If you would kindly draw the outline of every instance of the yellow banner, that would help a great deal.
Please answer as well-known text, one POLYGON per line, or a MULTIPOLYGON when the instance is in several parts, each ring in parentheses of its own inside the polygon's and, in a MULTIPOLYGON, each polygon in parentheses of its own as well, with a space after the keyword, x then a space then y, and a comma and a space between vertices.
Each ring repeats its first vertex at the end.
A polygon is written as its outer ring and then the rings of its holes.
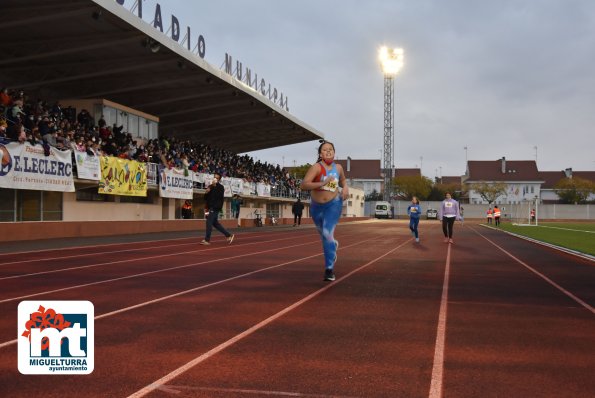
POLYGON ((99 194, 106 194, 132 196, 147 196, 147 182, 146 163, 112 157, 102 156, 100 158, 101 178, 99 182, 99 194))

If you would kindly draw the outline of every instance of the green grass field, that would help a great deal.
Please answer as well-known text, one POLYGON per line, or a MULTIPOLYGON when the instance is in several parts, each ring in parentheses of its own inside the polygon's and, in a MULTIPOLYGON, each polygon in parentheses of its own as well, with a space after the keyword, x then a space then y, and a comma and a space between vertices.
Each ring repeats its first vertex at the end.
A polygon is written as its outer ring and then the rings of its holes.
POLYGON ((509 223, 502 223, 500 227, 501 229, 542 241, 595 256, 595 223, 555 223, 539 223, 539 226, 516 226, 509 223))

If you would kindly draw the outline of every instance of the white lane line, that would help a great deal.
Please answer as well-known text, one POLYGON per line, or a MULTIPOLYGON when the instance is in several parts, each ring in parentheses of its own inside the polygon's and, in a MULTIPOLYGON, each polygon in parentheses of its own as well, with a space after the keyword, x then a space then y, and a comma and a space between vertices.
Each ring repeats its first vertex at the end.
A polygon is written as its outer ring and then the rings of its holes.
POLYGON ((595 308, 591 306, 567 290, 562 287, 546 276, 533 268, 506 250, 501 247, 497 244, 479 232, 473 229, 473 231, 479 235, 500 250, 532 272, 540 277, 573 300, 588 310, 595 315, 595 308))
POLYGON ((538 228, 547 228, 563 230, 578 232, 586 233, 590 233, 595 234, 595 231, 582 230, 567 228, 550 226, 540 225, 539 224, 538 228))
MULTIPOLYGON (((249 272, 208 284, 200 286, 173 294, 161 297, 153 300, 147 301, 107 313, 95 316, 95 320, 104 318, 143 307, 152 304, 183 295, 218 285, 234 280, 243 278, 255 274, 301 261, 322 255, 322 252, 314 255, 303 257, 297 259, 249 272)), ((341 250, 374 240, 375 238, 365 240, 349 245, 343 246, 338 250, 341 250)), ((16 344, 18 340, 14 340, 8 341, 0 344, 0 349, 9 345, 16 344)), ((289 246, 284 248, 290 248, 295 246, 289 246)), ((260 254, 265 252, 254 253, 256 254, 260 254)))
POLYGON ((434 356, 429 397, 432 398, 438 398, 442 397, 443 370, 444 366, 444 356, 445 344, 446 326, 448 299, 448 293, 450 266, 450 262, 451 244, 448 245, 442 294, 440 307, 434 356))
MULTIPOLYGON (((0 266, 35 262, 59 260, 82 257, 97 256, 104 253, 100 251, 95 252, 56 257, 50 257, 35 259, 25 259, 16 261, 4 262, 0 263, 0 266)), ((189 245, 196 245, 200 240, 200 238, 181 238, 176 240, 184 241, 183 240, 193 239, 193 242, 183 243, 179 243, 167 245, 157 245, 153 244, 134 248, 119 250, 110 250, 109 253, 111 254, 145 250, 150 249, 159 249, 167 247, 171 247, 189 245)), ((114 245, 86 246, 77 247, 77 250, 95 248, 101 248, 116 245, 124 245, 122 244, 112 244, 114 245)), ((141 242, 134 242, 137 243, 147 243, 164 242, 177 239, 169 239, 168 240, 164 240, 141 242)), ((34 251, 30 252, 11 253, 9 255, 34 253, 34 251)), ((52 251, 58 250, 63 251, 69 250, 72 248, 64 248, 62 249, 53 249, 52 251)), ((250 235, 249 237, 258 237, 262 235, 250 235)), ((242 237, 246 235, 242 233, 242 237)))
MULTIPOLYGON (((85 265, 44 271, 21 274, 3 277, 0 277, 0 281, 5 280, 41 275, 77 270, 96 267, 106 265, 111 265, 115 264, 133 262, 166 257, 202 252, 212 251, 221 249, 221 247, 216 247, 214 248, 205 248, 180 252, 174 252, 166 254, 153 256, 140 257, 132 259, 128 259, 105 262, 85 265)), ((236 244, 233 246, 244 246, 257 245, 265 243, 275 242, 287 240, 296 240, 295 235, 290 237, 245 243, 236 244)), ((193 244, 198 247, 198 241, 193 244)), ((227 245, 223 246, 227 248, 227 245)), ((163 246, 158 248, 165 247, 163 246)), ((98 253, 93 254, 97 255, 98 253)))
MULTIPOLYGON (((153 300, 147 301, 141 303, 103 314, 95 316, 95 319, 99 319, 104 318, 143 307, 186 294, 205 289, 210 287, 215 286, 237 279, 245 278, 245 277, 272 269, 295 263, 314 257, 321 256, 322 252, 305 257, 301 257, 295 260, 289 261, 279 264, 249 272, 229 278, 196 287, 191 289, 161 297, 153 300)), ((343 246, 338 250, 342 250, 368 242, 377 238, 372 238, 360 241, 359 241, 350 245, 343 246)), ((6 347, 15 343, 19 340, 15 340, 5 341, 4 343, 0 343, 0 348, 6 347)), ((252 254, 259 254, 281 249, 273 249, 262 252, 254 253, 252 254)), ((283 248, 290 248, 295 246, 287 246, 283 248)), ((304 245, 295 245, 299 247, 304 245)))
POLYGON ((298 307, 314 298, 363 269, 387 256, 411 241, 411 239, 409 239, 382 255, 359 267, 333 282, 322 288, 317 290, 300 300, 246 330, 221 344, 206 352, 180 367, 161 378, 132 394, 127 398, 133 398, 142 397, 151 392, 160 388, 169 382, 197 365, 264 327, 298 307))
MULTIPOLYGON (((310 256, 280 264, 246 273, 208 284, 199 286, 195 288, 190 289, 173 294, 161 297, 153 300, 147 301, 131 306, 127 307, 107 313, 95 316, 94 320, 105 318, 111 316, 143 307, 148 305, 153 304, 186 294, 204 289, 237 279, 238 279, 271 269, 279 267, 313 257, 319 256, 320 254, 310 256)), ((5 342, 0 344, 0 348, 16 343, 18 340, 14 340, 5 342)), ((355 244, 362 243, 359 242, 355 244)))
POLYGON ((530 237, 509 231, 488 226, 480 224, 482 227, 506 233, 506 234, 543 246, 551 248, 555 250, 559 251, 594 262, 595 262, 595 256, 575 250, 564 247, 543 241, 535 239, 530 237))
POLYGON ((176 238, 160 239, 141 241, 135 241, 119 243, 115 243, 94 245, 89 244, 89 245, 72 246, 56 248, 46 249, 31 250, 14 252, 6 252, 0 253, 0 257, 5 256, 19 255, 23 254, 44 253, 44 252, 49 253, 57 251, 62 252, 72 250, 79 250, 97 248, 109 248, 115 246, 124 246, 136 244, 150 243, 171 241, 182 240, 194 239, 195 240, 200 238, 198 237, 176 238))
MULTIPOLYGON (((138 244, 161 242, 182 240, 186 240, 190 239, 195 240, 201 240, 203 236, 192 236, 190 237, 184 237, 161 239, 142 240, 118 243, 110 243, 93 245, 93 244, 55 248, 33 250, 29 250, 14 252, 4 252, 0 253, 0 257, 22 254, 38 253, 59 251, 62 252, 70 250, 76 250, 94 248, 98 248, 118 246, 124 246, 138 244)), ((265 233, 245 231, 241 235, 263 236, 269 233, 265 233)), ((107 236, 99 236, 95 237, 89 237, 90 239, 95 238, 104 238, 107 236)), ((186 232, 191 233, 196 231, 176 231, 179 232, 186 232)))
MULTIPOLYGON (((92 282, 84 284, 76 285, 63 288, 16 297, 0 300, 0 303, 3 303, 42 295, 70 290, 117 281, 129 279, 173 270, 191 267, 233 259, 251 256, 270 252, 274 251, 317 243, 319 242, 310 242, 287 246, 274 248, 272 249, 233 256, 207 260, 199 262, 162 269, 115 278, 92 282)), ((150 258, 161 257, 165 257, 166 255, 162 256, 156 256, 150 258)), ((137 261, 136 259, 127 261, 137 261)), ((128 262, 126 261, 118 261, 121 262, 128 262)))
POLYGON ((294 392, 259 390, 248 389, 228 388, 202 387, 194 386, 169 385, 167 386, 161 386, 158 390, 172 394, 179 394, 183 392, 198 391, 209 392, 213 392, 219 395, 222 393, 230 394, 253 395, 264 396, 287 397, 314 398, 358 398, 358 397, 338 395, 314 394, 294 392))

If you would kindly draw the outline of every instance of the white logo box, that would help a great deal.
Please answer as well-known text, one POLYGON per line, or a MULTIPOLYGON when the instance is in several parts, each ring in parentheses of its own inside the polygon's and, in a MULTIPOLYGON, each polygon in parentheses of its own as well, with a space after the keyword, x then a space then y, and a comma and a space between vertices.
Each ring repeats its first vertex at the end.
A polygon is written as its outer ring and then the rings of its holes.
POLYGON ((32 301, 21 301, 18 306, 18 323, 17 327, 18 349, 18 369, 23 374, 90 374, 94 368, 94 305, 89 301, 32 301), (50 344, 42 352, 42 346, 46 345, 50 344), (60 343, 65 338, 68 342, 60 343))

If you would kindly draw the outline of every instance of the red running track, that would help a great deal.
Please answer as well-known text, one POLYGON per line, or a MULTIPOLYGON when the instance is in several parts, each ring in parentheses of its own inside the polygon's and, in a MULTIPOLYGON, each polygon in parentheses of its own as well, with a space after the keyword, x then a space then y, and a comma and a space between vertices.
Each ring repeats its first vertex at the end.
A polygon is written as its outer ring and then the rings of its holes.
POLYGON ((209 247, 199 246, 200 237, 192 236, 115 244, 103 240, 91 246, 69 248, 57 243, 53 249, 35 250, 33 243, 15 253, 0 253, 0 397, 143 397, 592 397, 595 385, 592 375, 595 364, 595 263, 474 225, 455 225, 455 245, 443 244, 438 223, 421 222, 421 244, 414 243, 403 221, 375 221, 340 224, 336 232, 340 245, 335 282, 323 283, 321 245, 314 228, 273 227, 255 232, 240 232, 230 247, 218 236, 209 247), (22 376, 17 369, 17 305, 21 300, 90 300, 95 306, 95 371, 89 375, 22 376))

